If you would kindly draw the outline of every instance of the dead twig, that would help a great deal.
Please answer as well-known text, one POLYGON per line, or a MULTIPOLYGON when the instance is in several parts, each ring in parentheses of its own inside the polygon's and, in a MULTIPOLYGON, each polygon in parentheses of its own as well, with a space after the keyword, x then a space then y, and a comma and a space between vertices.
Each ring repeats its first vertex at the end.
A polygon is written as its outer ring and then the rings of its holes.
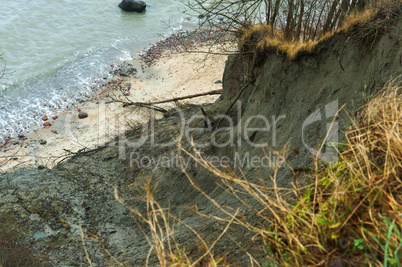
POLYGON ((80 149, 76 152, 71 151, 67 149, 62 149, 70 154, 66 155, 65 155, 63 159, 56 164, 58 165, 60 164, 67 159, 72 158, 73 158, 84 155, 101 150, 102 149, 107 147, 107 145, 103 145, 94 149, 88 150, 87 151, 87 147, 80 149))
POLYGON ((203 114, 204 118, 204 128, 210 130, 211 130, 212 123, 211 122, 211 121, 203 108, 202 106, 201 109, 201 110, 203 114))
POLYGON ((339 61, 340 66, 343 71, 345 71, 343 66, 342 65, 342 60, 344 55, 344 51, 350 39, 350 38, 349 36, 343 46, 340 56, 339 61))
MULTIPOLYGON (((167 113, 167 110, 163 108, 155 106, 151 103, 139 102, 123 102, 123 107, 132 106, 134 106, 142 108, 146 108, 157 111, 163 113, 167 113)), ((117 100, 116 102, 118 102, 117 100)))
POLYGON ((222 89, 218 89, 220 90, 214 90, 207 92, 196 94, 180 97, 165 100, 153 102, 147 102, 149 103, 143 102, 123 102, 123 107, 132 106, 142 107, 146 108, 153 109, 160 112, 165 113, 168 111, 160 107, 155 106, 153 105, 172 102, 176 102, 180 100, 188 99, 193 98, 210 95, 215 95, 220 94, 222 93, 222 89))

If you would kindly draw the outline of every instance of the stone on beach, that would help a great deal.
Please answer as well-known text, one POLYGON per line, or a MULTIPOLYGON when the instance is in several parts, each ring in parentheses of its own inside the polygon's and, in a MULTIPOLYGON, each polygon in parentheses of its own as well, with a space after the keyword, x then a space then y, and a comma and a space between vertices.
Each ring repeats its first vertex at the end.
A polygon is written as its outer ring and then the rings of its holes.
POLYGON ((47 121, 48 122, 46 122, 42 125, 45 127, 50 127, 51 125, 51 123, 47 121))
POLYGON ((173 34, 168 37, 161 40, 154 44, 145 51, 139 55, 144 62, 146 67, 150 67, 157 60, 162 57, 163 52, 167 50, 173 51, 183 47, 185 51, 196 47, 196 43, 197 44, 208 42, 212 40, 215 42, 224 42, 228 40, 222 36, 222 31, 218 30, 217 31, 203 30, 198 30, 196 34, 185 31, 173 34))
POLYGON ((138 0, 123 0, 119 5, 119 7, 125 11, 134 12, 138 12, 140 13, 144 11, 146 7, 146 3, 142 1, 138 0))
POLYGON ((43 122, 44 121, 47 121, 48 119, 48 117, 46 115, 42 117, 43 122))
POLYGON ((80 111, 78 115, 79 119, 83 119, 88 117, 88 114, 85 112, 80 111))
POLYGON ((137 73, 138 72, 136 68, 129 66, 130 67, 125 67, 120 70, 120 75, 123 76, 129 76, 134 73, 137 73))

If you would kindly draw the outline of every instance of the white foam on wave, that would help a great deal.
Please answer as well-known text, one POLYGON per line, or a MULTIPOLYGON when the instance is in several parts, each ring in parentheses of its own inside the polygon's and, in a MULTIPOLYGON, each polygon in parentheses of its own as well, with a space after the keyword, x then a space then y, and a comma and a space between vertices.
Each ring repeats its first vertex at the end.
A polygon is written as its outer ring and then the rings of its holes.
POLYGON ((83 57, 78 58, 78 53, 73 61, 71 58, 65 65, 52 72, 20 83, 14 86, 8 88, 0 99, 0 140, 14 136, 21 132, 28 133, 33 129, 41 127, 43 123, 42 118, 45 114, 49 117, 56 115, 63 111, 76 108, 79 100, 86 97, 90 97, 93 92, 108 81, 103 78, 111 78, 110 65, 118 65, 124 62, 133 60, 131 52, 128 48, 133 46, 133 41, 124 43, 124 40, 116 40, 112 45, 107 48, 89 48, 83 57))

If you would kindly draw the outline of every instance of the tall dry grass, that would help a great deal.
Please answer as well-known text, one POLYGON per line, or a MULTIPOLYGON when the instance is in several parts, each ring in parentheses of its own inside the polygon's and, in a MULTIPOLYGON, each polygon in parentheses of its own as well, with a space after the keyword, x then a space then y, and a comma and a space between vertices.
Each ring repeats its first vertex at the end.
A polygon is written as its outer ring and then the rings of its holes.
MULTIPOLYGON (((229 219, 225 228, 215 239, 212 243, 208 244, 201 235, 194 229, 184 222, 178 217, 169 212, 169 208, 163 208, 156 200, 154 196, 157 183, 150 177, 144 185, 142 189, 145 194, 144 198, 139 198, 146 206, 146 212, 142 211, 127 204, 125 200, 121 198, 118 192, 118 188, 115 188, 115 199, 133 213, 132 218, 136 221, 137 225, 150 245, 149 253, 144 264, 146 266, 154 266, 155 262, 151 260, 152 255, 156 257, 160 267, 173 266, 205 266, 209 267, 228 266, 225 262, 225 259, 216 255, 213 250, 214 246, 222 237, 230 226, 231 222, 229 219), (200 256, 195 257, 189 253, 186 249, 176 238, 179 229, 187 229, 187 232, 193 236, 198 240, 200 256), (148 232, 145 227, 149 230, 148 232)), ((128 262, 122 263, 113 258, 115 262, 122 266, 129 266, 128 262)))

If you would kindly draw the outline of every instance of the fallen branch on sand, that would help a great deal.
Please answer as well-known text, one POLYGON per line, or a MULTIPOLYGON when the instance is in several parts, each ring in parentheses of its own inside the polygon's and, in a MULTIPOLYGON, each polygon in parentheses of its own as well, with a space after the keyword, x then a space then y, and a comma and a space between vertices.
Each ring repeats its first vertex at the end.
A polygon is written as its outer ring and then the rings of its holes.
POLYGON ((88 150, 87 149, 89 148, 85 147, 81 149, 76 152, 71 151, 67 149, 62 149, 65 151, 69 153, 69 154, 61 156, 61 157, 65 157, 64 158, 56 164, 58 165, 60 164, 67 159, 72 158, 78 157, 79 156, 88 154, 105 148, 107 147, 107 145, 103 145, 94 149, 88 150))
POLYGON ((160 112, 165 113, 168 111, 164 109, 153 105, 172 102, 176 102, 180 100, 188 99, 198 97, 210 95, 215 95, 220 94, 222 93, 222 89, 218 89, 220 90, 213 90, 208 92, 180 97, 170 99, 161 101, 151 102, 146 103, 144 102, 123 102, 123 107, 132 106, 144 107, 146 108, 153 109, 160 112))

